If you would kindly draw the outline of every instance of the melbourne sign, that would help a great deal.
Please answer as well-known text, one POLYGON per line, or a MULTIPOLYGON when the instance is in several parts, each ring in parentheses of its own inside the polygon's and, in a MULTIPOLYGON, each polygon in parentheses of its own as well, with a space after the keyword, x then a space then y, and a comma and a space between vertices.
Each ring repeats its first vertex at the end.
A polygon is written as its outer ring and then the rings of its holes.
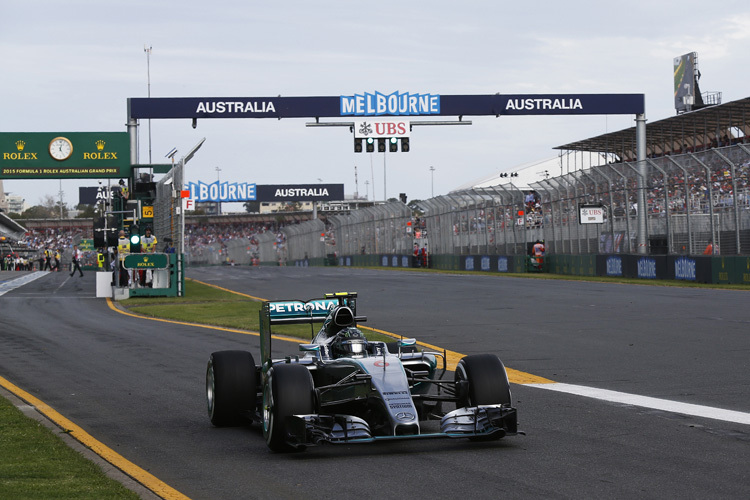
POLYGON ((407 115, 440 115, 440 96, 431 94, 415 94, 396 92, 387 95, 379 92, 375 92, 340 97, 340 116, 369 116, 388 115, 392 116, 407 115))
POLYGON ((695 259, 684 257, 680 257, 676 259, 674 264, 675 268, 675 279, 680 280, 685 280, 696 281, 696 263, 695 259))
POLYGON ((295 201, 339 201, 344 200, 344 184, 315 184, 293 185, 257 185, 253 183, 233 183, 216 181, 210 184, 200 182, 194 183, 188 183, 187 188, 190 192, 190 198, 197 202, 231 202, 254 201, 272 202, 295 201))
POLYGON ((190 198, 195 201, 200 202, 206 202, 210 201, 215 202, 250 201, 256 200, 256 183, 233 183, 216 181, 210 184, 207 184, 200 181, 196 183, 190 182, 187 189, 190 191, 190 198))
POLYGON ((130 145, 128 132, 0 132, 0 178, 32 179, 37 178, 93 178, 126 177, 130 172, 130 145))

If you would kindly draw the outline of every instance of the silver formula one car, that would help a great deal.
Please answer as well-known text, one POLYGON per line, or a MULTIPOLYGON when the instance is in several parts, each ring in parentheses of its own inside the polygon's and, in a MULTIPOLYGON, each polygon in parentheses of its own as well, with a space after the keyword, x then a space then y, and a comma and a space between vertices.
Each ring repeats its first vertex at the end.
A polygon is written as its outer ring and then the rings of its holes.
POLYGON ((244 351, 221 351, 212 353, 207 366, 206 384, 208 411, 212 423, 217 426, 235 425, 246 418, 261 423, 268 447, 274 451, 293 451, 324 443, 360 443, 384 440, 446 437, 491 440, 518 433, 516 409, 511 406, 511 395, 505 368, 497 356, 489 354, 469 355, 459 361, 453 380, 442 380, 446 370, 446 353, 418 351, 415 339, 403 339, 390 343, 367 341, 356 324, 367 319, 356 315, 356 293, 326 294, 324 299, 264 302, 260 313, 262 365, 256 365, 251 353, 244 351), (301 355, 277 359, 271 358, 271 329, 274 324, 321 323, 322 327, 309 343, 300 344, 301 355))

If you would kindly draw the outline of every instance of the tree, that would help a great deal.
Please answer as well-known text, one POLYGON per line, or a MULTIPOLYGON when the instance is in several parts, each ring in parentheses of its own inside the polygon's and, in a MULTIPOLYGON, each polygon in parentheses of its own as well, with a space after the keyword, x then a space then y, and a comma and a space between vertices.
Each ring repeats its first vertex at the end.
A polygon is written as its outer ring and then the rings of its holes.
POLYGON ((79 210, 79 214, 75 218, 93 218, 97 216, 95 211, 96 207, 92 205, 84 204, 78 204, 75 209, 79 210))
POLYGON ((40 204, 48 210, 50 215, 46 218, 57 218, 61 217, 61 205, 62 207, 62 218, 66 218, 68 215, 68 207, 60 202, 60 200, 55 198, 48 194, 43 197, 40 204))
POLYGON ((260 209, 260 202, 258 201, 246 201, 243 205, 245 209, 248 213, 259 213, 260 209))
POLYGON ((24 211, 20 216, 20 218, 25 219, 43 219, 52 218, 52 209, 46 207, 41 205, 36 205, 24 211))

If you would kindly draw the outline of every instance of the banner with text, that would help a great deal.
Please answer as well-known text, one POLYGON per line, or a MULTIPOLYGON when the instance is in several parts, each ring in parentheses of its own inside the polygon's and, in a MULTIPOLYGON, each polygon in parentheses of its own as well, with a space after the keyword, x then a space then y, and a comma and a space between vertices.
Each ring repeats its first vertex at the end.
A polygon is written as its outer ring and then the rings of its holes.
POLYGON ((215 181, 209 184, 200 181, 196 183, 192 182, 187 184, 187 188, 190 192, 190 198, 197 202, 232 202, 255 201, 271 202, 278 201, 339 201, 344 200, 344 184, 260 185, 253 183, 235 183, 215 181))
POLYGON ((130 172, 130 145, 128 132, 2 132, 0 136, 0 178, 32 179, 37 178, 96 178, 127 177, 130 172))

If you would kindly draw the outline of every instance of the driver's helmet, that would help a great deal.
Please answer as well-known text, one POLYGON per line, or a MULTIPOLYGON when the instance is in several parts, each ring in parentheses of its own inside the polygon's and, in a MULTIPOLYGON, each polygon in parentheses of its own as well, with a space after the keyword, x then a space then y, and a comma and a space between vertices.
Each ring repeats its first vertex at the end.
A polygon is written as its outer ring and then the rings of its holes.
POLYGON ((355 327, 348 327, 339 332, 333 346, 335 356, 361 357, 366 355, 367 340, 360 330, 355 327))

